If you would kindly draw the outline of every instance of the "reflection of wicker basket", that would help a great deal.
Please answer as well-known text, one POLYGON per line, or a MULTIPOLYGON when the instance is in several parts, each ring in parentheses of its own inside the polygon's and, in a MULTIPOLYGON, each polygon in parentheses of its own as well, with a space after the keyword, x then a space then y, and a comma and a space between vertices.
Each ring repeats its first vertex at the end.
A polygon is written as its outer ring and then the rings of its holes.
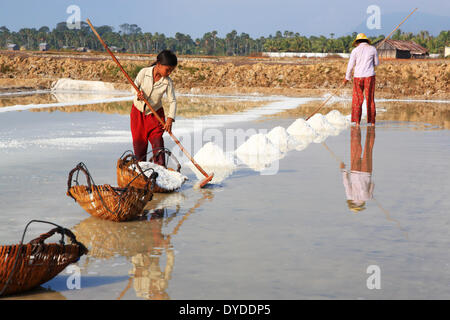
MULTIPOLYGON (((57 226, 57 227, 42 235, 26 244, 0 246, 0 296, 10 294, 17 293, 29 290, 50 280, 63 270, 70 264, 78 261, 80 257, 88 252, 84 245, 76 240, 75 236, 70 230, 57 226), (60 243, 53 243, 47 244, 43 242, 55 233, 63 235, 60 243), (64 235, 68 236, 71 240, 71 244, 64 244, 64 235)), ((42 222, 34 220, 30 222, 42 222)))
POLYGON ((101 259, 108 259, 118 255, 129 258, 139 253, 149 252, 154 245, 153 236, 153 231, 157 226, 153 220, 137 220, 124 223, 117 223, 110 221, 101 220, 95 217, 89 217, 72 228, 73 234, 89 248, 89 257, 101 259))
MULTIPOLYGON (((144 173, 142 169, 139 164, 139 162, 131 151, 127 151, 118 159, 117 164, 117 182, 119 187, 125 186, 129 184, 134 187, 141 189, 145 187, 148 183, 149 179, 144 173), (130 165, 135 165, 139 172, 139 173, 134 170, 130 169, 130 165)), ((161 153, 165 153, 174 160, 177 165, 177 172, 180 172, 181 166, 178 161, 169 150, 165 149, 161 149, 151 158, 153 159, 161 153)), ((152 192, 159 193, 166 193, 175 191, 177 189, 168 189, 158 186, 156 183, 152 192)))
POLYGON ((151 200, 153 195, 151 188, 149 185, 150 181, 153 186, 157 176, 156 172, 149 178, 144 189, 138 189, 128 185, 124 188, 116 188, 107 184, 99 186, 95 184, 86 167, 83 163, 79 163, 69 174, 67 195, 73 198, 83 208, 91 215, 104 219, 118 222, 131 220, 143 215, 144 208, 147 202, 151 200), (77 178, 80 170, 85 173, 88 186, 78 185, 77 179, 75 181, 77 185, 72 186, 72 178, 74 173, 77 172, 77 178))

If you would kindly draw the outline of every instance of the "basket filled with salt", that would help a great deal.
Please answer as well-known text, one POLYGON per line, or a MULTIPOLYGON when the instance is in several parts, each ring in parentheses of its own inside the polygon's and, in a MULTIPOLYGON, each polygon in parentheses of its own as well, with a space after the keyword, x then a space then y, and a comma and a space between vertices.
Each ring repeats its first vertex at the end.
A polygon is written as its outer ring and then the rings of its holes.
MULTIPOLYGON (((152 171, 147 180, 144 188, 135 188, 130 184, 135 181, 133 179, 127 184, 122 187, 113 187, 108 184, 100 185, 96 185, 93 179, 84 163, 79 163, 75 168, 70 171, 68 179, 68 186, 67 195, 71 197, 84 209, 93 216, 107 220, 119 222, 132 220, 144 215, 144 208, 148 201, 152 199, 155 182, 158 173, 150 168, 146 171, 152 171), (87 181, 87 185, 79 185, 78 178, 80 172, 84 173, 87 181), (76 172, 75 180, 72 179, 76 172), (72 186, 73 181, 76 185, 72 186)), ((140 178, 140 173, 136 178, 140 178)))
POLYGON ((34 288, 50 280, 56 276, 70 264, 78 261, 80 257, 89 252, 82 243, 78 242, 74 234, 69 230, 53 223, 45 221, 33 220, 26 225, 20 244, 0 246, 0 296, 20 293, 34 288), (56 227, 25 244, 23 242, 28 227, 32 222, 37 222, 50 224, 56 227), (61 236, 59 243, 46 243, 43 241, 55 234, 60 234, 61 236), (65 235, 70 239, 70 243, 66 244, 64 240, 65 235))
POLYGON ((153 159, 159 155, 159 153, 164 153, 176 163, 177 169, 167 168, 161 165, 152 162, 138 161, 136 157, 132 151, 128 151, 124 152, 117 162, 117 181, 119 188, 128 185, 141 189, 148 185, 152 171, 158 173, 153 190, 154 193, 166 193, 178 190, 188 179, 187 177, 180 173, 181 166, 173 154, 168 149, 161 149, 151 157, 153 159))

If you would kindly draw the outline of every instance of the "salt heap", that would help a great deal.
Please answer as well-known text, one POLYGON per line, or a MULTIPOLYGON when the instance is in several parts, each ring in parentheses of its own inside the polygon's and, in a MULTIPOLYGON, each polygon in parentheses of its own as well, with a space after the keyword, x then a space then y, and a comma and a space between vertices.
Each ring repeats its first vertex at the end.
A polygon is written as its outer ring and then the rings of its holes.
POLYGON ((315 138, 316 134, 315 130, 309 125, 309 123, 302 118, 300 118, 296 120, 288 127, 287 131, 290 135, 302 137, 307 137, 311 138, 311 140, 315 138))
POLYGON ((235 152, 239 159, 249 167, 257 171, 261 171, 268 167, 271 163, 282 158, 283 156, 278 147, 273 144, 264 134, 257 134, 253 135, 235 151, 235 152))
MULTIPOLYGON (((153 172, 153 170, 158 173, 158 177, 156 179, 156 183, 158 186, 167 190, 175 190, 180 188, 188 178, 179 172, 168 170, 161 165, 150 162, 144 162, 140 161, 139 165, 144 172, 144 173, 148 178, 153 172)), ((138 171, 135 165, 131 165, 130 169, 138 171)))
POLYGON ((290 139, 288 141, 288 150, 294 150, 300 151, 304 149, 317 137, 317 133, 315 131, 303 118, 299 118, 292 123, 288 128, 287 131, 290 135, 290 139))
MULTIPOLYGON (((223 150, 217 145, 212 142, 208 142, 195 154, 194 159, 208 174, 214 173, 214 176, 210 183, 220 183, 231 174, 235 170, 236 166, 231 158, 226 156, 223 150)), ((190 162, 186 163, 196 175, 198 179, 203 179, 206 177, 190 162)))
POLYGON ((73 91, 96 92, 112 92, 116 91, 113 83, 110 83, 101 81, 79 80, 72 79, 68 78, 61 78, 51 84, 51 91, 73 91))
POLYGON ((310 126, 314 129, 317 134, 317 135, 313 141, 313 142, 317 143, 321 143, 322 142, 330 135, 335 135, 339 134, 339 130, 327 121, 326 117, 319 113, 316 113, 307 121, 310 126))
POLYGON ((272 142, 273 145, 279 149, 283 153, 288 151, 288 144, 289 136, 285 128, 280 126, 278 126, 274 128, 265 136, 272 142))
POLYGON ((339 129, 348 127, 350 124, 350 122, 348 118, 343 115, 337 110, 332 110, 325 116, 328 122, 339 129))

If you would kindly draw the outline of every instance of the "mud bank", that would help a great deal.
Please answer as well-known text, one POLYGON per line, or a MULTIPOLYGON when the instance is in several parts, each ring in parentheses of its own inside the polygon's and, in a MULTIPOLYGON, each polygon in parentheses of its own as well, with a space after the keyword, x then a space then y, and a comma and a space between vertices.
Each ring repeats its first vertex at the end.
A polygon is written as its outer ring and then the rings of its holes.
MULTIPOLYGON (((322 94, 340 85, 345 73, 347 63, 347 59, 266 58, 231 57, 202 59, 197 57, 180 57, 180 62, 172 77, 179 93, 260 94, 269 94, 293 96, 322 94)), ((20 89, 41 89, 50 88, 52 82, 61 78, 66 78, 112 82, 118 90, 132 90, 110 57, 96 55, 89 58, 89 53, 79 57, 74 56, 34 55, 23 53, 9 53, 1 52, 0 57, 0 91, 20 89)), ((449 99, 450 66, 445 59, 429 60, 383 60, 377 70, 377 97, 382 98, 398 98, 449 99)), ((130 76, 134 77, 141 68, 147 66, 153 61, 154 57, 146 56, 139 60, 134 56, 127 55, 119 58, 130 76)), ((351 90, 351 84, 341 92, 348 95, 351 90)))

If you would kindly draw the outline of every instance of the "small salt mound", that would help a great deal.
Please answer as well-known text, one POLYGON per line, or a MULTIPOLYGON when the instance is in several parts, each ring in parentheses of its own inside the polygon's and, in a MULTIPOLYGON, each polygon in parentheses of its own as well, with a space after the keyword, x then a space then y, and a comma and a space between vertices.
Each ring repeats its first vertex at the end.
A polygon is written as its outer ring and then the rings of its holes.
POLYGON ((332 110, 325 116, 328 122, 334 126, 337 127, 341 128, 342 127, 348 127, 350 124, 349 120, 337 110, 332 110))
MULTIPOLYGON (((159 174, 156 180, 156 183, 158 186, 167 190, 175 190, 180 188, 188 178, 180 173, 175 171, 168 170, 162 166, 151 162, 139 162, 139 165, 144 172, 145 175, 149 177, 153 173, 152 169, 159 174)), ((130 169, 138 171, 134 165, 130 165, 130 169)))
POLYGON ((234 167, 235 166, 232 160, 227 157, 224 152, 219 146, 212 142, 208 142, 195 154, 194 158, 197 163, 201 165, 218 166, 234 167))
POLYGON ((320 143, 324 141, 328 136, 333 135, 338 135, 340 131, 339 129, 335 127, 327 121, 326 117, 319 113, 317 113, 314 115, 307 121, 310 126, 314 129, 317 134, 313 141, 315 143, 320 143))
POLYGON ((296 120, 288 127, 287 131, 290 135, 298 137, 310 137, 312 141, 316 135, 316 133, 314 129, 310 126, 308 122, 307 122, 302 118, 300 118, 296 120))
POLYGON ((267 168, 271 164, 275 161, 281 159, 283 156, 279 149, 263 134, 256 134, 252 136, 236 150, 236 154, 241 161, 249 167, 257 171, 261 171, 267 168))
POLYGON ((307 122, 316 132, 334 132, 337 130, 336 129, 333 125, 328 122, 326 117, 319 113, 315 113, 307 122))
POLYGON ((244 143, 236 150, 236 154, 262 155, 268 155, 280 156, 280 152, 278 148, 263 134, 254 134, 244 143))
POLYGON ((280 126, 276 126, 278 127, 273 128, 266 136, 272 143, 275 146, 282 152, 287 152, 288 150, 288 139, 289 137, 287 132, 286 129, 280 126))
MULTIPOLYGON (((217 145, 211 142, 208 142, 195 154, 194 159, 208 174, 214 173, 214 176, 210 183, 219 183, 226 179, 230 175, 232 174, 236 167, 232 159, 226 155, 222 149, 217 145)), ((191 163, 193 162, 188 162, 187 164, 195 174, 198 179, 203 179, 206 177, 191 163)))
POLYGON ((62 78, 52 83, 51 88, 52 91, 76 91, 99 92, 111 92, 115 91, 114 85, 115 84, 101 81, 80 80, 76 80, 68 78, 62 78))
POLYGON ((295 136, 290 135, 288 139, 288 149, 290 150, 294 150, 301 151, 305 149, 312 141, 313 140, 309 137, 295 136))

